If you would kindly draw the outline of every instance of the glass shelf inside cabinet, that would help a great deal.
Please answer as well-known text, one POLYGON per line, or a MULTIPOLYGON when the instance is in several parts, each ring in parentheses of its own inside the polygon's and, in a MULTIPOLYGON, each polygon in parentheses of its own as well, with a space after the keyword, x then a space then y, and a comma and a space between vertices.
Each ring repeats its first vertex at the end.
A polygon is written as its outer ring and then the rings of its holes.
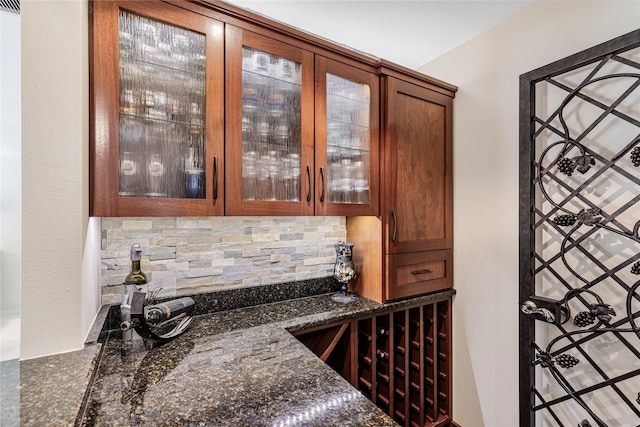
POLYGON ((327 73, 326 80, 327 156, 327 199, 329 203, 369 204, 369 173, 370 169, 369 162, 370 145, 369 140, 370 89, 368 85, 355 82, 327 73))
POLYGON ((120 65, 120 109, 119 132, 120 174, 119 196, 127 197, 205 198, 205 172, 204 168, 206 132, 205 119, 205 39, 204 35, 120 10, 119 19, 120 65))
POLYGON ((301 117, 301 64, 291 60, 243 46, 242 59, 242 194, 243 200, 275 201, 300 201, 301 193, 300 189, 301 117))

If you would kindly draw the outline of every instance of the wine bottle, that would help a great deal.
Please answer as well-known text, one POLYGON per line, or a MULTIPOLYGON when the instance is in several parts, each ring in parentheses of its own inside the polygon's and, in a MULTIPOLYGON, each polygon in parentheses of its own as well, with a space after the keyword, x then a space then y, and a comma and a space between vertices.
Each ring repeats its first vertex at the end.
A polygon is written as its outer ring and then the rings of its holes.
POLYGON ((383 359, 388 359, 389 357, 388 353, 382 350, 378 349, 376 351, 376 356, 379 358, 377 359, 385 360, 383 359))
POLYGON ((148 279, 146 274, 142 272, 140 266, 142 250, 139 244, 136 243, 132 245, 130 252, 131 264, 131 272, 127 275, 123 284, 125 285, 135 285, 139 287, 148 283, 148 279))
POLYGON ((126 277, 123 283, 123 298, 121 306, 121 325, 124 332, 122 337, 126 341, 131 341, 135 336, 133 333, 131 322, 131 304, 134 292, 139 291, 146 292, 145 288, 148 282, 146 274, 141 271, 140 265, 142 250, 139 244, 136 243, 131 246, 130 252, 131 264, 131 271, 126 277))

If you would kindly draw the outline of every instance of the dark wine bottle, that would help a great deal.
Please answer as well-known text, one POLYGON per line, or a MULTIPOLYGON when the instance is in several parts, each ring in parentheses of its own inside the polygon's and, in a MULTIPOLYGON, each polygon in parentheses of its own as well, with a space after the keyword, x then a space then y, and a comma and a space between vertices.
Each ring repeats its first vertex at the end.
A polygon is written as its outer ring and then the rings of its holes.
POLYGON ((124 331, 123 336, 123 340, 130 341, 138 336, 133 333, 133 329, 136 325, 132 325, 131 310, 131 306, 134 292, 146 292, 146 286, 148 282, 146 274, 142 272, 140 266, 142 250, 139 244, 136 243, 131 246, 130 252, 131 264, 131 271, 126 277, 123 283, 123 298, 121 306, 121 327, 124 331))
POLYGON ((389 331, 386 329, 382 327, 379 327, 377 330, 378 335, 382 337, 383 336, 387 336, 389 335, 389 331))
POLYGON ((387 354, 385 351, 378 349, 376 351, 376 355, 378 358, 379 359, 384 360, 389 358, 388 352, 387 354))

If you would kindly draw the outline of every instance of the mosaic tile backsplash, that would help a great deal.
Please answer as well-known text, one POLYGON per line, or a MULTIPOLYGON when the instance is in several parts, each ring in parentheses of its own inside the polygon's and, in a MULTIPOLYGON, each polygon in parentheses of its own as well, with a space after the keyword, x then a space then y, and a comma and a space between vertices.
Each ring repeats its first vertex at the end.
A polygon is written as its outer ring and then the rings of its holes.
POLYGON ((102 218, 103 237, 106 232, 106 249, 101 250, 102 266, 102 304, 116 304, 121 302, 122 294, 121 284, 130 269, 129 249, 133 243, 139 243, 143 250, 141 268, 148 276, 150 290, 162 288, 160 295, 168 297, 286 282, 305 280, 332 276, 335 259, 335 244, 346 239, 346 217, 179 217, 137 218, 102 218))

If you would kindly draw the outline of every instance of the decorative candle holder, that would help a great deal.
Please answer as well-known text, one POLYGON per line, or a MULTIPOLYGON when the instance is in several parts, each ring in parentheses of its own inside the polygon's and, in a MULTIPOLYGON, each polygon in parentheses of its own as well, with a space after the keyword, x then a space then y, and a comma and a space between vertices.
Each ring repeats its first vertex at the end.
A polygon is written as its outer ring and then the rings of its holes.
POLYGON ((339 242, 335 245, 336 255, 336 262, 334 268, 334 277, 341 285, 341 291, 331 296, 334 301, 346 303, 355 301, 358 298, 353 294, 349 293, 348 288, 349 282, 357 276, 352 259, 352 251, 354 244, 343 242, 339 242))

